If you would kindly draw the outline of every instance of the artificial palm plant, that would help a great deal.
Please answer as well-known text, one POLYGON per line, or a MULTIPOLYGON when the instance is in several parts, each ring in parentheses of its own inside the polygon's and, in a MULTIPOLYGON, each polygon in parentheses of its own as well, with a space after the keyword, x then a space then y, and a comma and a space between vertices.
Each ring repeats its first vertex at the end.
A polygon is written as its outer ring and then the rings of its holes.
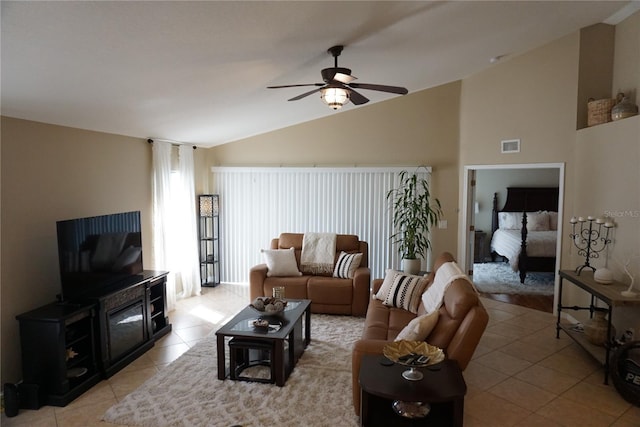
POLYGON ((387 194, 387 200, 392 203, 394 232, 390 238, 398 245, 398 249, 404 260, 413 260, 425 257, 431 243, 428 237, 430 228, 435 225, 442 215, 440 201, 436 198, 430 199, 429 182, 425 178, 418 175, 419 169, 412 173, 401 171, 399 175, 399 183, 398 187, 390 190, 387 194))

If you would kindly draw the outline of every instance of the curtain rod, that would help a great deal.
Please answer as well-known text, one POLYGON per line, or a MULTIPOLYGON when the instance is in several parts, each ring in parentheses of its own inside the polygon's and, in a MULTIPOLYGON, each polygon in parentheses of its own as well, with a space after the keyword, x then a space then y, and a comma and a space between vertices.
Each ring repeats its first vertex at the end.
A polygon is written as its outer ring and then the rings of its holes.
MULTIPOLYGON (((163 140, 159 140, 159 141, 163 141, 170 142, 172 146, 177 146, 186 145, 188 144, 184 144, 170 141, 163 140)), ((148 138, 147 141, 149 144, 153 144, 154 140, 150 138, 148 138)), ((198 147, 194 145, 192 148, 195 150, 198 147)))

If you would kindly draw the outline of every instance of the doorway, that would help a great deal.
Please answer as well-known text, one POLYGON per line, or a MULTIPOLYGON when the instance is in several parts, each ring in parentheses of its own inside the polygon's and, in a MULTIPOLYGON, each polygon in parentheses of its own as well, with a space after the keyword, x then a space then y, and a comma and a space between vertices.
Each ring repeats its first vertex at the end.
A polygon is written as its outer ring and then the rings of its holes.
MULTIPOLYGON (((474 262, 485 262, 491 250, 493 194, 498 192, 498 210, 504 204, 507 187, 557 186, 559 190, 558 211, 558 218, 555 271, 559 270, 561 253, 562 219, 564 184, 564 163, 541 163, 535 164, 475 165, 465 166, 464 171, 461 225, 459 258, 466 271, 473 275, 474 262)), ((552 312, 556 310, 558 287, 558 277, 554 274, 553 294, 543 298, 514 294, 492 294, 491 298, 519 305, 526 305, 539 310, 552 312)))

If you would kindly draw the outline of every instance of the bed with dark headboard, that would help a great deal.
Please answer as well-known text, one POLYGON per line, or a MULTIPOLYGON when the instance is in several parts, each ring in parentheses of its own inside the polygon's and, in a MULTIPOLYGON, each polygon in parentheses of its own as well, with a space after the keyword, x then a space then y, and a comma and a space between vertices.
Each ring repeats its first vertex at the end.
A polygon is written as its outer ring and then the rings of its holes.
POLYGON ((492 217, 492 238, 491 243, 492 259, 499 255, 507 259, 514 270, 519 272, 521 283, 524 283, 527 271, 554 271, 555 267, 556 244, 557 238, 557 216, 559 191, 558 187, 507 187, 507 198, 502 209, 498 211, 498 193, 494 194, 492 217))

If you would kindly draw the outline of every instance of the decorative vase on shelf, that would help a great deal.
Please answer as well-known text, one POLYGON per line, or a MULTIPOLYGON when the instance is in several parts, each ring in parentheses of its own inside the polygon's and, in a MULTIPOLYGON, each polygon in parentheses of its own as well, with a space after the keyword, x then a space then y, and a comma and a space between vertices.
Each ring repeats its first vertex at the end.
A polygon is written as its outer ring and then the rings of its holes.
MULTIPOLYGON (((595 345, 604 346, 609 341, 607 333, 608 331, 608 322, 606 318, 606 312, 602 311, 595 311, 592 318, 584 324, 584 334, 588 341, 595 345)), ((611 325, 611 336, 615 336, 615 329, 613 325, 611 325)))
POLYGON ((634 116, 638 114, 638 106, 632 103, 632 102, 628 96, 624 96, 621 92, 618 96, 618 103, 612 107, 611 113, 611 117, 613 121, 614 121, 634 116))

